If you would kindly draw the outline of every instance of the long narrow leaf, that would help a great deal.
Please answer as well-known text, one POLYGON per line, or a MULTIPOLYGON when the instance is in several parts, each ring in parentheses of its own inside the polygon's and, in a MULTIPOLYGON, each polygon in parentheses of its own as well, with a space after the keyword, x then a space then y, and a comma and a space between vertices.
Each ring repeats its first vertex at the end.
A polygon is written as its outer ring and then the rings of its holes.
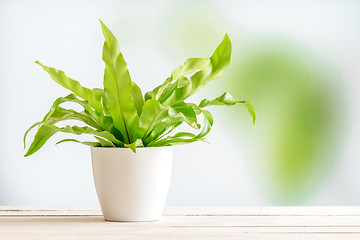
POLYGON ((102 147, 116 147, 116 145, 115 145, 110 141, 108 141, 102 138, 98 137, 95 136, 95 137, 98 141, 102 147))
POLYGON ((72 127, 68 125, 68 126, 61 128, 59 128, 59 131, 67 133, 77 134, 76 135, 88 134, 104 138, 108 140, 121 147, 125 146, 124 145, 124 143, 118 140, 115 136, 110 133, 106 131, 104 131, 96 130, 86 126, 83 127, 75 126, 72 127))
MULTIPOLYGON (((216 49, 211 57, 209 62, 206 66, 202 65, 202 70, 195 73, 190 77, 190 83, 185 86, 181 88, 176 88, 173 92, 170 97, 163 102, 161 102, 163 106, 169 106, 176 103, 184 100, 198 91, 202 88, 209 82, 221 76, 221 75, 226 69, 230 62, 231 56, 231 42, 227 34, 226 34, 223 40, 220 44, 216 49)), ((206 61, 203 62, 206 63, 206 61)))
POLYGON ((75 139, 64 139, 60 141, 55 144, 57 145, 61 143, 68 142, 74 142, 89 146, 96 147, 101 147, 102 145, 98 142, 92 142, 84 141, 82 142, 75 139))
POLYGON ((35 136, 33 141, 28 150, 24 156, 27 157, 31 155, 40 149, 46 142, 49 138, 59 131, 57 127, 52 125, 42 125, 38 130, 35 136))
POLYGON ((196 107, 198 112, 200 110, 204 117, 204 122, 201 129, 200 133, 197 135, 191 133, 185 132, 180 132, 176 134, 173 136, 169 136, 165 138, 160 139, 156 141, 151 142, 148 146, 154 147, 159 146, 166 146, 170 145, 179 144, 189 143, 197 141, 207 141, 203 138, 209 133, 213 124, 213 118, 210 112, 201 109, 194 104, 196 107), (185 137, 190 137, 188 138, 183 138, 185 137))
POLYGON ((124 147, 124 143, 118 140, 115 136, 110 133, 106 131, 104 131, 96 130, 86 126, 83 127, 73 126, 74 127, 68 126, 60 128, 56 126, 52 125, 47 125, 43 124, 39 129, 36 134, 32 143, 27 152, 24 156, 26 157, 29 156, 39 150, 51 136, 58 132, 70 133, 78 135, 87 134, 104 138, 115 144, 120 147, 124 147))
POLYGON ((255 124, 256 117, 256 113, 254 108, 250 102, 246 100, 237 100, 232 97, 229 93, 225 92, 225 93, 218 97, 212 100, 204 99, 200 102, 199 107, 201 108, 214 105, 225 105, 230 106, 239 103, 243 104, 248 110, 249 113, 253 120, 253 124, 255 124))
POLYGON ((123 145, 125 146, 123 147, 130 148, 135 154, 136 152, 136 148, 138 147, 142 147, 144 146, 142 141, 141 139, 137 139, 132 143, 123 145))
POLYGON ((131 85, 131 94, 134 100, 134 105, 137 111, 139 117, 141 115, 144 103, 144 100, 142 96, 142 92, 141 90, 135 82, 132 82, 131 85))
POLYGON ((42 64, 38 61, 34 62, 38 64, 43 68, 43 69, 49 73, 51 78, 59 84, 65 88, 71 91, 77 96, 78 96, 87 101, 88 101, 91 106, 98 111, 102 111, 102 107, 101 104, 96 97, 96 96, 93 91, 87 88, 80 85, 80 83, 66 76, 64 72, 60 70, 54 68, 48 67, 42 64))
POLYGON ((38 125, 42 124, 42 120, 41 122, 37 122, 35 123, 27 129, 23 137, 23 145, 25 150, 26 144, 26 138, 28 134, 31 130, 37 126, 40 126, 38 125))
POLYGON ((185 61, 184 65, 177 68, 173 70, 172 74, 171 74, 174 79, 177 79, 181 77, 191 73, 198 69, 203 69, 207 67, 210 61, 210 59, 208 58, 190 58, 185 61))
POLYGON ((175 104, 170 107, 168 112, 170 117, 173 118, 179 118, 186 122, 187 124, 196 129, 199 129, 199 124, 197 123, 197 119, 196 114, 193 108, 184 102, 180 102, 176 104, 175 104))
MULTIPOLYGON (((91 118, 91 120, 97 123, 101 127, 95 127, 97 126, 88 124, 100 130, 103 129, 110 132, 111 133, 116 136, 119 140, 123 142, 123 137, 119 130, 114 127, 112 118, 109 116, 104 115, 103 112, 96 111, 91 108, 87 101, 83 101, 78 99, 74 94, 70 94, 65 97, 61 97, 55 100, 50 110, 46 115, 43 120, 44 123, 48 117, 52 115, 53 111, 61 104, 65 102, 72 102, 76 103, 80 105, 84 108, 84 113, 91 118)), ((103 95, 104 93, 105 92, 101 89, 93 89, 97 96, 101 94, 103 95)))
POLYGON ((134 134, 139 122, 139 117, 136 109, 134 105, 134 100, 131 94, 131 80, 127 65, 120 50, 119 44, 115 37, 107 27, 100 21, 105 39, 102 56, 106 66, 104 76, 104 88, 106 101, 105 102, 106 108, 113 120, 115 126, 123 134, 125 143, 131 143, 134 139, 134 134))
POLYGON ((139 126, 136 130, 135 133, 135 138, 144 140, 148 133, 153 129, 156 124, 160 122, 168 116, 167 110, 161 106, 161 104, 155 99, 149 99, 144 104, 142 113, 140 117, 139 126))
POLYGON ((61 121, 70 120, 77 120, 96 128, 101 130, 101 128, 99 125, 86 115, 75 111, 70 109, 65 109, 58 106, 56 108, 52 108, 50 111, 41 122, 38 122, 34 124, 25 132, 23 140, 24 146, 25 149, 25 141, 27 136, 30 131, 31 130, 35 127, 43 124, 52 125, 61 121))

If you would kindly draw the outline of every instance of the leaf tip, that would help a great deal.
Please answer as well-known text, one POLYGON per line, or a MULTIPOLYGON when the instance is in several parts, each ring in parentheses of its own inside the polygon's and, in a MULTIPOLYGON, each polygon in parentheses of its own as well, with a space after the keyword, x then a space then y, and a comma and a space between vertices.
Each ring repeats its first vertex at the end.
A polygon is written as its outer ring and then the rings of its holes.
POLYGON ((27 151, 24 155, 24 157, 27 157, 31 155, 33 153, 29 153, 29 151, 27 151))

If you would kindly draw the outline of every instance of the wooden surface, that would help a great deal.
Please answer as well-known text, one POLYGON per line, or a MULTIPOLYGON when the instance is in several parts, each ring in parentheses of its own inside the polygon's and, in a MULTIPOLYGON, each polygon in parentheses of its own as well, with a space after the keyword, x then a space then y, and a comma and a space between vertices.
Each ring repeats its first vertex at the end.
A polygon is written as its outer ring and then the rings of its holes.
POLYGON ((318 239, 330 240, 335 239, 343 240, 350 239, 360 239, 360 207, 233 207, 167 207, 161 220, 153 222, 108 222, 103 220, 100 210, 95 208, 63 208, 19 207, 0 206, 0 238, 5 240, 12 239, 60 239, 64 240, 71 239, 105 239, 145 239, 257 239, 265 240, 282 239, 286 240, 297 239, 305 240, 318 239))

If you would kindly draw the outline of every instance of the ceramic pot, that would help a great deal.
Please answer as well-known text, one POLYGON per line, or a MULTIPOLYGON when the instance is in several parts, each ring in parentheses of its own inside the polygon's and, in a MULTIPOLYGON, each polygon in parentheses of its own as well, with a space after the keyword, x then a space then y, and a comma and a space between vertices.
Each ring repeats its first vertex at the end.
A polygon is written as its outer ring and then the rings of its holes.
POLYGON ((91 147, 91 152, 94 180, 98 197, 105 220, 112 221, 152 221, 160 219, 166 200, 170 181, 173 152, 172 147, 151 147, 137 148, 135 154, 129 148, 115 148, 91 147))

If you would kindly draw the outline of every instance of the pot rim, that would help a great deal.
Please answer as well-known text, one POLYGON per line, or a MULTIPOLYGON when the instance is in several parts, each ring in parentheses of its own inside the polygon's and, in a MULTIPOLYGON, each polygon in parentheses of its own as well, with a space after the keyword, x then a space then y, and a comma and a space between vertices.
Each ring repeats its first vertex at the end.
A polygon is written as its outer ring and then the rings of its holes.
MULTIPOLYGON (((91 150, 92 148, 97 149, 103 149, 120 150, 124 150, 126 149, 132 151, 130 148, 122 147, 98 147, 90 146, 91 150)), ((173 146, 157 146, 155 147, 138 147, 137 146, 136 151, 144 149, 145 150, 150 149, 154 149, 169 148, 173 148, 173 146)))

